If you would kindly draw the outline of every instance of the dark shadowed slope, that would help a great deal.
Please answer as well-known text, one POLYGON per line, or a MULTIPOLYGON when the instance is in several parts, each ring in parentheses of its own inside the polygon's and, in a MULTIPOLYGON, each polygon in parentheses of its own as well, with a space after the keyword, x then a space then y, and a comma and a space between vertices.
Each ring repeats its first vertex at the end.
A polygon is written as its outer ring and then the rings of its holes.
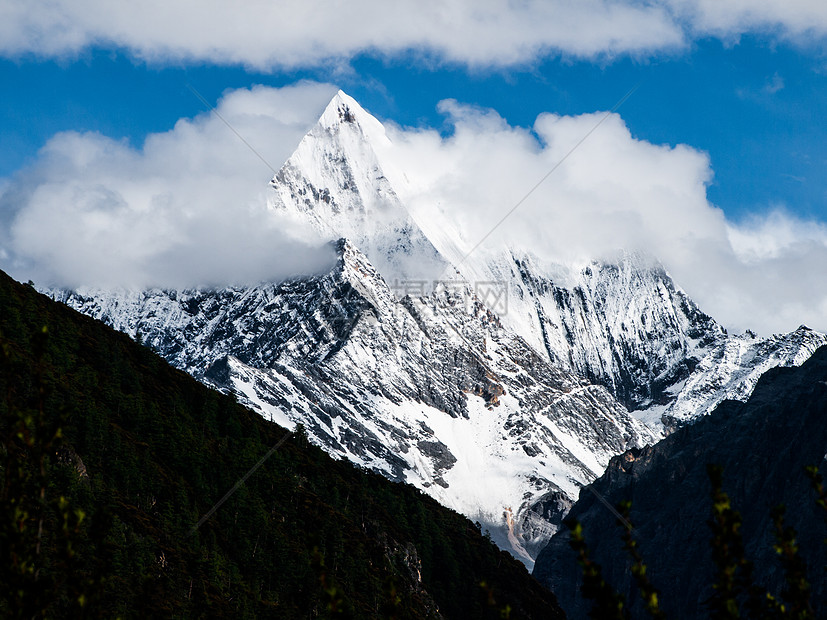
MULTIPOLYGON (((637 454, 628 453, 613 459, 605 475, 594 486, 614 504, 624 500, 632 501, 631 517, 651 581, 661 590, 662 606, 673 619, 707 617, 702 604, 711 596, 712 570, 709 521, 711 514, 710 485, 705 465, 712 463, 723 466, 723 488, 743 517, 743 533, 747 559, 754 561, 756 581, 777 595, 782 589, 785 575, 773 549, 773 526, 770 509, 782 502, 787 508, 787 524, 797 529, 802 554, 809 566, 808 578, 813 588, 813 604, 824 613, 827 608, 827 581, 823 568, 827 565, 826 526, 804 471, 805 466, 816 465, 824 475, 827 450, 827 347, 822 347, 800 368, 774 368, 764 375, 747 403, 724 401, 712 415, 637 454)), ((585 537, 607 580, 631 601, 636 595, 630 592, 629 560, 620 542, 621 531, 613 515, 585 490, 569 515, 583 523, 585 537)), ((534 575, 554 591, 570 618, 584 618, 589 607, 578 595, 579 572, 565 532, 555 536, 537 560, 534 575)))
POLYGON ((290 438, 194 536, 187 536, 194 524, 286 432, 217 392, 211 391, 128 338, 43 296, 0 273, 0 424, 2 480, 2 578, 0 582, 0 615, 29 613, 22 605, 51 604, 50 615, 73 615, 81 593, 92 615, 135 617, 400 617, 497 617, 509 605, 513 617, 562 618, 553 597, 528 576, 523 566, 483 537, 472 523, 411 488, 332 459, 299 435, 290 438), (44 440, 58 424, 63 429, 64 443, 43 449, 44 440), (44 455, 45 502, 39 502, 39 453, 44 455), (38 572, 27 573, 20 560, 29 560, 38 572), (76 508, 86 515, 78 527, 76 508))

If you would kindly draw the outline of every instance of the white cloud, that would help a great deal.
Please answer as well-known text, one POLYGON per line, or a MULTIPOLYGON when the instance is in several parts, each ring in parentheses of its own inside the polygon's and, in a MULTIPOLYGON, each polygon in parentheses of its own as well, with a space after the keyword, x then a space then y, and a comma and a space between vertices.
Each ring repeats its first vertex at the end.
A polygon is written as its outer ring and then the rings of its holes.
POLYGON ((146 0, 119 4, 103 0, 6 0, 0 9, 0 54, 13 55, 29 53, 48 56, 73 54, 95 45, 125 48, 138 57, 151 61, 190 60, 240 64, 265 69, 315 65, 326 61, 346 59, 365 51, 388 55, 419 51, 440 60, 471 65, 502 66, 531 62, 543 55, 560 52, 585 57, 606 54, 634 53, 683 45, 683 35, 664 8, 632 2, 605 0, 523 0, 517 3, 506 0, 480 0, 447 3, 440 0, 353 0, 342 4, 311 0, 286 2, 258 1, 233 4, 219 0, 146 0))
POLYGON ((697 34, 718 36, 729 38, 748 32, 759 31, 774 31, 786 38, 801 39, 823 38, 827 32, 827 5, 821 0, 667 0, 676 14, 697 34))
POLYGON ((761 215, 751 215, 738 223, 731 223, 728 227, 729 240, 737 256, 745 263, 758 263, 770 259, 775 259, 794 253, 811 244, 827 245, 827 225, 821 222, 803 220, 782 207, 776 207, 761 215))
MULTIPOLYGON (((168 133, 150 135, 141 149, 97 134, 60 133, 45 145, 35 163, 10 179, 0 180, 0 265, 18 278, 69 285, 188 285, 276 279, 324 268, 330 258, 307 234, 265 208, 270 170, 213 114, 179 121, 168 133)), ((801 323, 827 331, 827 291, 822 284, 827 268, 827 224, 801 220, 780 208, 734 223, 706 199, 706 189, 713 175, 708 155, 687 146, 656 145, 633 137, 619 115, 613 113, 490 237, 486 245, 505 243, 529 250, 546 260, 573 263, 611 255, 618 249, 646 251, 659 258, 701 307, 728 327, 769 333, 792 330, 801 323)), ((448 218, 470 247, 483 237, 605 114, 599 112, 572 117, 542 114, 531 129, 511 126, 496 113, 445 100, 440 106, 455 128, 447 138, 432 130, 387 127, 391 146, 379 154, 392 183, 419 221, 448 218)), ((305 83, 281 89, 260 87, 226 93, 218 110, 276 168, 287 158, 336 90, 331 86, 305 83)))
POLYGON ((785 85, 785 79, 776 72, 766 83, 763 89, 765 93, 770 94, 774 94, 784 89, 785 85))
MULTIPOLYGON (((18 278, 65 285, 176 286, 181 285, 241 283, 314 272, 330 264, 330 251, 320 248, 321 241, 266 209, 267 183, 272 173, 214 114, 204 114, 192 119, 181 119, 170 132, 149 135, 140 149, 95 133, 58 133, 42 148, 35 163, 1 184, 5 191, 0 196, 2 266, 18 278)), ((227 93, 218 105, 218 112, 275 167, 280 166, 314 122, 336 89, 327 84, 304 83, 280 89, 257 87, 227 93)))
MULTIPOLYGON (((827 268, 827 225, 801 221, 778 209, 736 225, 707 200, 706 188, 713 175, 708 155, 688 147, 656 145, 634 138, 618 115, 613 114, 489 237, 484 246, 507 244, 530 251, 549 261, 573 263, 614 255, 618 250, 642 250, 660 259, 676 280, 702 308, 732 330, 751 328, 764 334, 792 330, 802 323, 827 331, 827 291, 822 284, 827 268)), ((567 118, 544 113, 538 118, 532 130, 510 126, 494 112, 462 106, 453 101, 442 103, 456 130, 446 139, 434 131, 393 128, 388 132, 394 146, 383 154, 396 176, 391 180, 419 219, 448 216, 471 248, 604 116, 596 113, 567 118)))
POLYGON ((0 6, 0 54, 14 57, 25 53, 51 57, 77 54, 92 47, 121 48, 148 62, 206 62, 243 65, 264 70, 315 66, 328 62, 339 62, 365 52, 385 57, 414 52, 436 60, 481 67, 529 64, 545 56, 561 54, 584 58, 625 54, 641 55, 683 48, 691 38, 713 36, 736 40, 742 33, 758 31, 774 33, 784 38, 807 41, 823 38, 827 32, 827 4, 819 0, 666 0, 643 2, 636 0, 466 0, 447 3, 440 0, 354 0, 334 3, 312 0, 277 2, 266 0, 232 3, 215 0, 139 0, 122 4, 101 0, 5 0, 0 6))

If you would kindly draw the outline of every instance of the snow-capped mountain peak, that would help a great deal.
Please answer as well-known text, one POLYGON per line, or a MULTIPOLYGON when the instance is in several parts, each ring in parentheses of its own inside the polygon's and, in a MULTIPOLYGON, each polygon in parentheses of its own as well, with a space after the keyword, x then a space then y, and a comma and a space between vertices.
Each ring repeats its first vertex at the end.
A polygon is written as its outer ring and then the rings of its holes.
POLYGON ((731 336, 689 298, 654 257, 619 250, 614 261, 593 261, 581 266, 546 264, 519 248, 480 249, 467 257, 466 244, 449 222, 428 223, 424 228, 416 223, 389 179, 408 178, 393 167, 387 150, 394 148, 381 123, 341 90, 332 100, 318 122, 272 182, 275 193, 273 205, 309 220, 333 238, 346 236, 361 250, 389 284, 460 277, 477 290, 480 284, 493 285, 507 296, 504 308, 497 308, 503 322, 554 364, 607 387, 628 408, 640 411, 639 417, 659 427, 661 415, 670 427, 678 420, 691 420, 693 404, 699 404, 697 415, 710 411, 723 397, 747 398, 759 375, 749 370, 757 354, 765 360, 757 366, 797 364, 811 353, 816 342, 827 342, 823 334, 815 334, 806 342, 792 335, 750 340, 731 336), (726 358, 729 381, 713 376, 712 368, 726 358), (748 346, 752 352, 738 355, 727 352, 748 346), (688 387, 694 391, 691 399, 680 391, 688 387), (702 406, 698 395, 705 392, 702 406))
POLYGON ((358 102, 340 89, 331 100, 318 120, 317 127, 331 132, 336 131, 341 131, 342 126, 355 133, 359 133, 370 143, 375 145, 389 140, 386 134, 385 128, 380 121, 364 110, 358 102))
POLYGON ((340 90, 271 182, 270 207, 313 225, 335 244, 340 260, 328 274, 246 288, 143 292, 51 291, 53 296, 142 340, 175 365, 199 379, 234 394, 265 416, 288 426, 303 423, 312 439, 331 453, 416 485, 443 503, 485 524, 502 546, 530 564, 584 484, 599 474, 614 454, 658 440, 664 428, 648 428, 640 419, 657 427, 661 416, 671 426, 687 423, 726 397, 747 398, 759 374, 771 366, 800 364, 827 336, 806 330, 773 339, 731 337, 691 301, 656 260, 623 252, 613 261, 596 261, 578 266, 546 264, 518 248, 463 254, 463 243, 449 226, 418 226, 385 171, 382 159, 392 145, 381 123, 340 90), (496 312, 481 285, 493 287, 496 312))
POLYGON ((323 235, 332 240, 343 237, 349 239, 364 252, 388 282, 405 282, 415 280, 434 280, 449 269, 449 265, 415 222, 385 175, 374 146, 388 139, 380 122, 366 112, 349 96, 339 90, 326 108, 319 121, 302 140, 296 150, 271 181, 270 207, 309 222, 323 235))
POLYGON ((362 109, 357 102, 340 90, 327 106, 317 123, 302 140, 296 150, 270 182, 275 194, 271 202, 271 207, 305 214, 325 234, 335 229, 339 237, 363 237, 383 223, 376 220, 405 219, 407 211, 385 176, 374 149, 376 141, 387 141, 384 128, 379 121, 362 109))

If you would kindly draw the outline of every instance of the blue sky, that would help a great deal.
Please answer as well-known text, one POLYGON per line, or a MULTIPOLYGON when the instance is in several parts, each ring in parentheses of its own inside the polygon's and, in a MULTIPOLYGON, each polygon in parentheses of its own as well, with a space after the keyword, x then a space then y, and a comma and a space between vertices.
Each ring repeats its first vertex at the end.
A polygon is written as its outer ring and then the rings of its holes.
POLYGON ((684 143, 709 153, 716 178, 709 188, 709 199, 733 217, 779 205, 808 217, 827 221, 827 60, 819 49, 801 49, 790 44, 779 44, 761 35, 748 35, 734 45, 711 39, 699 40, 683 53, 670 52, 644 59, 624 57, 611 61, 544 59, 535 66, 469 70, 456 64, 425 69, 413 59, 381 59, 362 54, 350 60, 350 70, 315 68, 270 73, 202 63, 147 64, 123 50, 91 49, 73 59, 6 58, 0 61, 0 79, 5 93, 0 103, 0 176, 7 176, 30 161, 53 134, 64 130, 95 131, 141 145, 147 134, 169 130, 179 118, 196 116, 205 108, 186 86, 190 83, 214 105, 225 90, 260 84, 281 86, 306 78, 337 83, 377 117, 406 125, 446 129, 436 103, 447 98, 495 109, 512 124, 530 127, 539 113, 577 114, 610 109, 630 88, 639 87, 619 111, 635 137, 657 143, 684 143))
MULTIPOLYGON (((720 208, 732 251, 744 265, 771 259, 778 268, 774 281, 785 281, 783 270, 809 265, 812 272, 790 296, 797 296, 793 307, 766 311, 785 314, 784 328, 800 308, 810 305, 810 323, 827 314, 827 299, 807 297, 822 273, 827 235, 827 58, 827 9, 819 2, 675 0, 642 3, 634 0, 456 3, 450 11, 438 3, 401 2, 395 6, 364 0, 333 8, 322 2, 285 3, 275 13, 266 3, 235 10, 214 2, 134 3, 118 10, 96 0, 51 3, 10 1, 0 8, 0 210, 3 266, 22 278, 27 268, 44 279, 50 272, 45 262, 62 260, 55 249, 25 256, 30 240, 19 235, 22 220, 34 221, 46 184, 58 182, 60 161, 76 171, 80 158, 67 164, 66 135, 82 136, 72 148, 81 153, 99 135, 122 149, 124 160, 141 155, 147 137, 172 134, 178 122, 202 128, 205 110, 188 85, 217 107, 232 92, 259 84, 280 89, 305 80, 341 87, 381 120, 412 128, 437 130, 447 141, 457 128, 441 100, 496 111, 509 128, 530 130, 541 113, 576 117, 610 109, 630 88, 638 88, 617 112, 635 143, 687 147, 706 161, 706 172, 687 172, 703 189, 710 214, 720 208)), ((315 96, 289 132, 252 136, 257 147, 278 167, 301 136, 299 128, 322 110, 321 95, 315 96)), ((753 302, 765 286, 752 275, 753 289, 742 293, 753 302)), ((678 258, 666 265, 676 273, 691 272, 678 258)), ((77 254, 78 249, 55 233, 48 238, 77 254)), ((697 295, 714 300, 716 293, 698 289, 697 295)), ((734 268, 724 269, 735 278, 748 277, 734 268)), ((264 184, 271 173, 258 170, 264 184)))

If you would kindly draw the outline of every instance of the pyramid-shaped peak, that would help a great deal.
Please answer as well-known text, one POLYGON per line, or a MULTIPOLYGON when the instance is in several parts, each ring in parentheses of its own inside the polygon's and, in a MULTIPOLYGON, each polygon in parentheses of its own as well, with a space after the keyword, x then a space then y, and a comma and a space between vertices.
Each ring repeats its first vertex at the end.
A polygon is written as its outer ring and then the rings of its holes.
POLYGON ((384 128, 378 120, 366 111, 362 107, 355 99, 340 89, 333 97, 320 118, 318 124, 325 129, 333 130, 346 124, 361 128, 364 132, 373 133, 378 132, 384 136, 384 128))

